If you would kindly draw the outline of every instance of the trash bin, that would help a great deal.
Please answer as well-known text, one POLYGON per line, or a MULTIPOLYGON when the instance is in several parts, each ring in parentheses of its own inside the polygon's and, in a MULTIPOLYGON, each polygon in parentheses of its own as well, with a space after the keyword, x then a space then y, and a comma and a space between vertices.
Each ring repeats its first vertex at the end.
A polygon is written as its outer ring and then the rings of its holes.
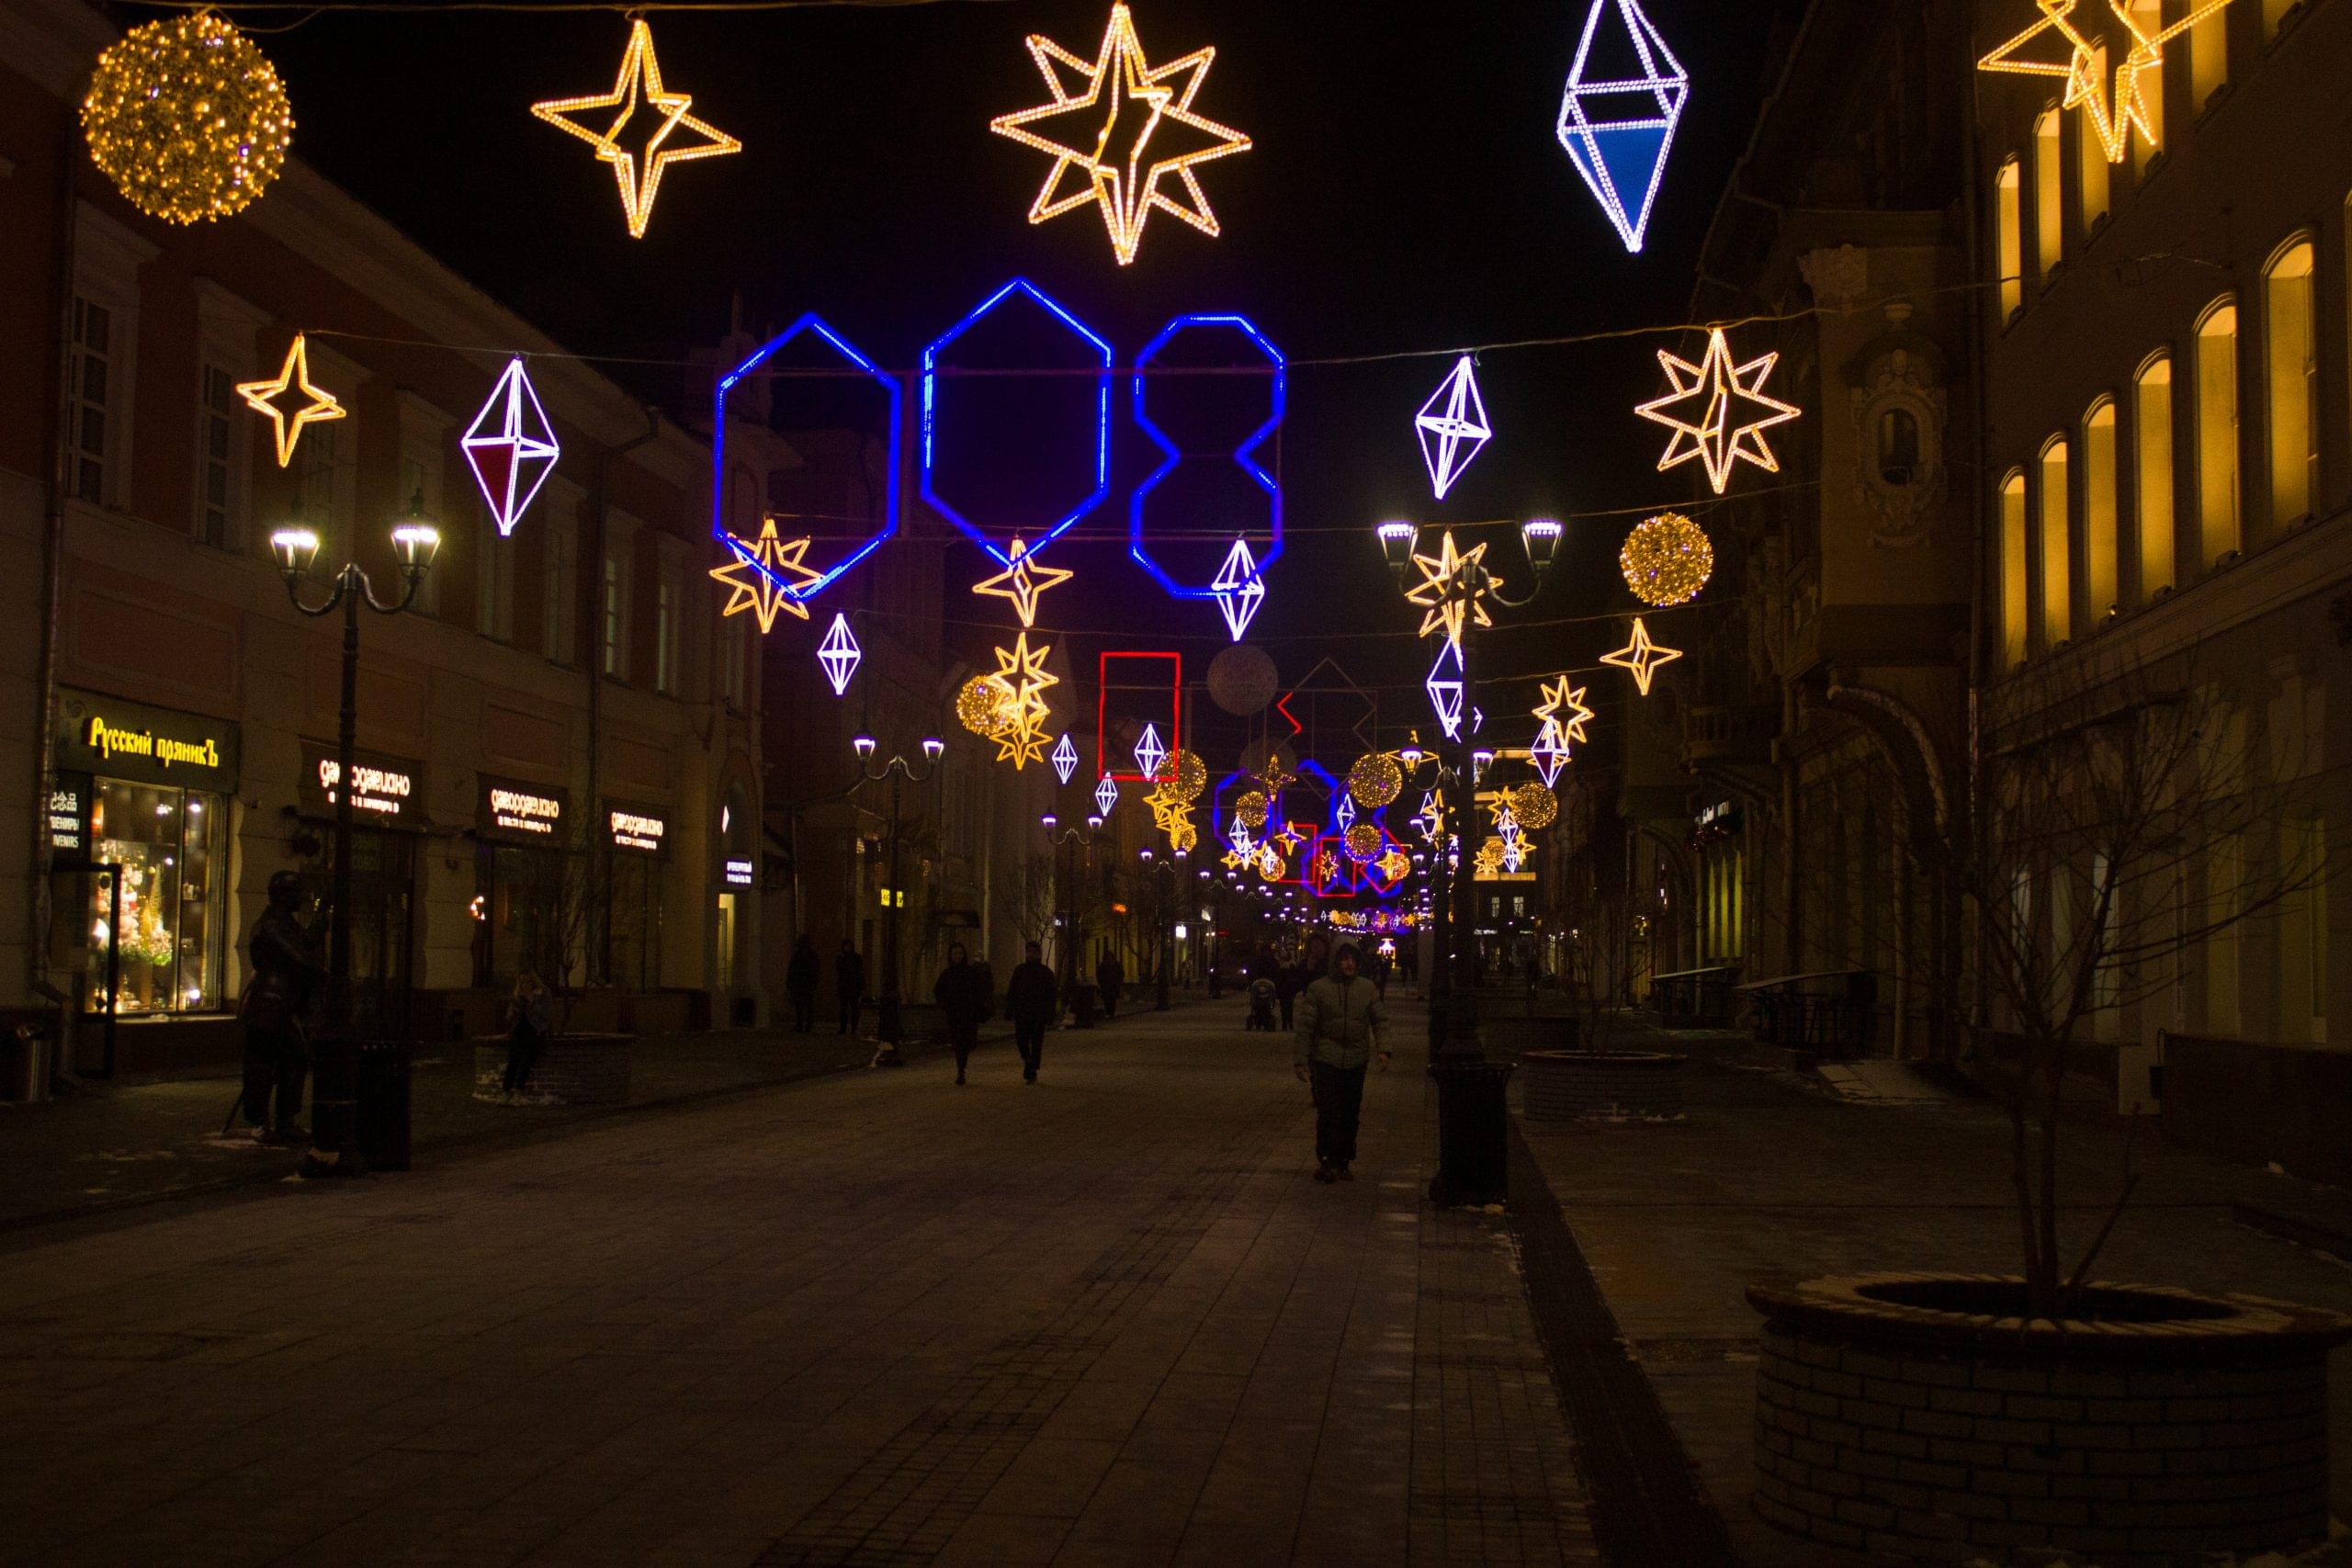
POLYGON ((367 1169, 403 1171, 411 1169, 411 1082, 413 1050, 406 1039, 363 1042, 358 1049, 356 1077, 356 1144, 367 1169))
POLYGON ((1507 1087, 1514 1068, 1510 1063, 1442 1061, 1428 1069, 1439 1090, 1440 1172, 1430 1181, 1430 1200, 1441 1206, 1483 1206, 1503 1201, 1508 1194, 1508 1153, 1509 1122, 1507 1087))

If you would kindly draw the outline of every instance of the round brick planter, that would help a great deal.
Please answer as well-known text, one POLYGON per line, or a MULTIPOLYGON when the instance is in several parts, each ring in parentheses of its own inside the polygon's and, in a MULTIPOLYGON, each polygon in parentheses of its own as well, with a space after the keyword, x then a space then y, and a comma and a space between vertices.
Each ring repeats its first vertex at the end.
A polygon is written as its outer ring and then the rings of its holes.
POLYGON ((2332 1312, 2242 1295, 2210 1297, 2164 1288, 2102 1284, 2086 1289, 2088 1321, 2024 1319, 2022 1281, 1993 1275, 1879 1274, 1748 1289, 1748 1301, 1766 1316, 1758 1381, 1756 1510, 1784 1531, 1889 1562, 2041 1561, 2057 1552, 2115 1568, 2187 1568, 2211 1554, 2290 1550, 2325 1535, 2328 1501, 2326 1352, 2352 1336, 2352 1320, 2332 1312))
POLYGON ((1683 1073, 1688 1058, 1678 1055, 1533 1050, 1521 1054, 1523 1115, 1532 1120, 1657 1121, 1678 1119, 1683 1114, 1683 1073))
MULTIPOLYGON (((523 1098, 527 1102, 554 1105, 598 1106, 627 1103, 630 1090, 630 1057, 633 1035, 573 1033, 549 1040, 535 1066, 523 1098)), ((475 1042, 475 1099, 490 1100, 501 1100, 507 1048, 502 1038, 475 1042)))

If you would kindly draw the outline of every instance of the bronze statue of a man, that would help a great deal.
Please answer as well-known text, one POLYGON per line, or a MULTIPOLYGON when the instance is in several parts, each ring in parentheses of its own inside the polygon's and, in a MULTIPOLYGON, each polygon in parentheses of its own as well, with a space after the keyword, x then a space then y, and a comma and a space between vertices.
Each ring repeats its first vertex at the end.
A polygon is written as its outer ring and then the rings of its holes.
POLYGON ((297 915, 307 896, 301 876, 291 871, 279 871, 268 882, 268 907, 256 921, 249 940, 250 977, 239 1009, 244 1031, 243 1111, 259 1143, 298 1147, 309 1140, 297 1123, 310 1057, 308 1034, 312 1007, 324 972, 316 956, 316 943, 297 915))

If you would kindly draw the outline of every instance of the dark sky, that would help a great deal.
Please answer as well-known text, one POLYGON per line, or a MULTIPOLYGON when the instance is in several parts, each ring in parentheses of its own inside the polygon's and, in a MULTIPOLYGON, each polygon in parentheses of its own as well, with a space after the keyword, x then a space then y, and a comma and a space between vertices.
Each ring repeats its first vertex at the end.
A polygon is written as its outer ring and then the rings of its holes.
MULTIPOLYGON (((1091 59, 1107 19, 1104 0, 948 0, 751 13, 653 13, 665 84, 746 145, 741 156, 673 167, 644 241, 628 238, 612 178, 589 148, 530 117, 532 100, 608 89, 627 37, 618 14, 330 13, 260 39, 288 80, 301 155, 490 291, 582 353, 675 358, 718 337, 737 292, 756 327, 816 310, 888 366, 911 367, 925 344, 1011 276, 1029 276, 1128 355, 1180 312, 1241 311, 1295 360, 1421 353, 1681 320, 1699 243, 1753 118, 1774 20, 1792 0, 1647 0, 1646 9, 1692 76, 1692 91, 1644 254, 1627 255, 1553 134, 1562 88, 1588 8, 1583 0, 1351 5, 1330 0, 1140 0, 1135 22, 1155 62, 1213 43, 1217 57, 1195 107, 1253 136, 1255 149, 1200 171, 1225 232, 1215 240, 1156 215, 1134 266, 1119 267, 1091 209, 1032 228, 1025 216, 1051 160, 988 131, 990 117, 1045 101, 1023 38, 1033 30, 1091 59)), ((1451 365, 1444 356, 1295 367, 1283 436, 1262 455, 1284 479, 1291 535, 1253 635, 1294 681, 1324 651, 1383 694, 1388 720, 1422 723, 1413 620, 1380 569, 1369 529, 1392 514, 1438 525, 1677 503, 1688 484, 1650 471, 1662 438, 1630 410, 1662 389, 1652 351, 1656 342, 1485 352, 1478 369, 1496 437, 1445 502, 1432 502, 1411 419, 1451 365)), ((1094 649, 1181 635, 1201 662, 1226 640, 1213 604, 1173 605, 1125 556, 1127 491, 1155 457, 1127 420, 1116 400, 1114 496, 1061 552, 1080 578, 1047 599, 1046 620, 1116 637, 1077 644, 1087 668, 1094 649)), ((1629 517, 1572 522, 1569 557, 1528 620, 1631 608, 1612 559, 1629 517)), ((1514 672, 1589 661, 1605 629, 1497 638, 1489 668, 1514 672)), ((699 405, 707 377, 638 371, 649 393, 699 405)), ((1052 474, 1069 451, 1004 454, 995 479, 1052 474)), ((1505 575, 1524 575, 1517 543, 1490 528, 1505 575)), ((951 586, 985 574, 968 548, 951 558, 951 586)))

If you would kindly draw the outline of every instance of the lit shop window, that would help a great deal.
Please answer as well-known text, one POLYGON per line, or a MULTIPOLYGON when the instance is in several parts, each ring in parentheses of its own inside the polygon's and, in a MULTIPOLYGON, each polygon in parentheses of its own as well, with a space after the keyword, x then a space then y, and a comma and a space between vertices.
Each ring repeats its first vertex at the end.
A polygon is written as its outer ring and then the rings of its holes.
POLYGON ((119 908, 108 876, 93 876, 88 922, 89 961, 80 983, 82 1010, 140 1013, 219 1010, 221 1005, 225 928, 222 888, 215 874, 222 865, 222 796, 201 792, 100 779, 96 785, 90 835, 96 863, 119 868, 119 908), (108 996, 109 952, 116 987, 108 996))

